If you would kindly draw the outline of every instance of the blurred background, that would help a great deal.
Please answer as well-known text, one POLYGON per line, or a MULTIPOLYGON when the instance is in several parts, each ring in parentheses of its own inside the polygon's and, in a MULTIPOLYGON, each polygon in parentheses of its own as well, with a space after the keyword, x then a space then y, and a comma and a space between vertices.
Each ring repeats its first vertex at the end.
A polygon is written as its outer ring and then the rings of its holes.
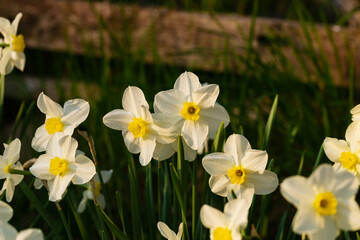
MULTIPOLYGON (((10 135, 22 138, 23 161, 38 155, 29 145, 37 127, 43 124, 44 117, 36 107, 37 96, 42 91, 61 104, 68 99, 83 98, 90 102, 91 112, 84 125, 91 133, 95 141, 101 169, 114 168, 116 176, 109 185, 110 195, 116 190, 126 192, 128 188, 126 150, 120 132, 106 128, 102 121, 103 115, 116 108, 121 108, 122 93, 128 85, 137 86, 143 90, 151 107, 156 92, 171 88, 179 75, 185 71, 193 71, 203 83, 217 83, 220 87, 219 101, 229 112, 231 121, 226 134, 241 133, 248 138, 253 148, 264 148, 264 130, 274 98, 278 94, 278 106, 267 149, 270 159, 274 159, 273 169, 279 176, 279 180, 297 173, 299 164, 303 158, 303 175, 309 175, 317 158, 322 162, 329 162, 320 149, 325 136, 343 139, 348 125, 351 121, 350 109, 359 103, 360 71, 360 20, 358 0, 238 0, 206 0, 100 1, 30 0, 0 0, 0 15, 12 20, 19 11, 23 13, 18 32, 24 35, 26 44, 26 66, 23 73, 17 71, 6 77, 4 112, 1 139, 5 143, 10 135)), ((268 209, 268 219, 260 234, 272 240, 277 233, 277 228, 265 228, 272 224, 279 224, 280 216, 287 206, 277 191, 270 201, 278 203, 279 207, 268 209)), ((136 159, 140 188, 144 181, 144 172, 136 159)), ((89 153, 86 141, 75 135, 84 151, 89 153)), ((198 174, 201 179, 203 170, 198 163, 198 174)), ((74 198, 81 193, 73 192, 74 198)), ((28 225, 29 219, 22 224, 28 225)), ((17 207, 22 208, 20 202, 17 207)))

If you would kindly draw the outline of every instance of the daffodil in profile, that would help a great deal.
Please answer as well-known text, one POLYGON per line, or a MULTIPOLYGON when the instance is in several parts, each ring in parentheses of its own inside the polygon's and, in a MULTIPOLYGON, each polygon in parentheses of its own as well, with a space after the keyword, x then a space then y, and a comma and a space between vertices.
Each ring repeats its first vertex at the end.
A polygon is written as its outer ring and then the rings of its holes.
POLYGON ((10 144, 5 146, 4 154, 1 156, 0 154, 0 179, 5 179, 2 189, 0 191, 0 196, 6 190, 6 201, 10 202, 12 199, 14 194, 15 186, 21 182, 24 177, 23 175, 9 173, 10 169, 23 170, 21 163, 19 162, 21 143, 19 139, 14 139, 10 144))
MULTIPOLYGON (((79 204, 77 211, 80 213, 85 212, 83 211, 87 208, 86 207, 87 200, 93 200, 94 196, 90 182, 89 182, 85 184, 86 189, 83 193, 83 197, 80 203, 79 204)), ((97 202, 103 210, 106 206, 106 204, 104 196, 101 192, 101 185, 100 180, 98 174, 94 175, 95 188, 94 193, 95 191, 95 198, 97 202)), ((102 178, 104 184, 108 182, 112 176, 113 170, 102 170, 101 173, 102 178)))
POLYGON ((333 240, 339 235, 340 230, 351 231, 355 231, 360 229, 360 210, 355 198, 358 188, 358 184, 356 179, 353 175, 346 171, 336 171, 328 164, 322 164, 307 178, 300 176, 293 176, 285 179, 280 185, 280 191, 283 197, 297 208, 297 212, 293 220, 293 232, 300 234, 307 234, 310 240, 333 240))
MULTIPOLYGON (((123 109, 116 109, 108 113, 103 117, 103 121, 106 126, 113 129, 122 131, 123 138, 126 146, 130 152, 135 154, 140 153, 139 160, 142 166, 147 165, 152 159, 156 144, 156 140, 160 137, 159 134, 158 126, 154 124, 152 115, 149 110, 149 107, 142 90, 137 87, 129 86, 124 92, 122 100, 122 105, 123 109)), ((166 131, 163 128, 162 131, 166 131)))
POLYGON ((251 149, 251 146, 247 139, 243 136, 238 134, 232 134, 227 140, 224 146, 224 153, 212 153, 205 156, 202 161, 203 166, 207 172, 211 175, 209 182, 210 187, 213 192, 221 196, 227 196, 229 200, 233 198, 233 194, 241 198, 245 198, 251 202, 253 193, 263 195, 273 192, 278 187, 278 179, 276 174, 265 169, 267 164, 268 158, 266 151, 251 149))
POLYGON ((219 92, 219 86, 215 84, 211 84, 204 86, 201 85, 197 76, 190 72, 185 72, 179 76, 174 85, 174 89, 160 92, 155 96, 154 107, 155 113, 159 113, 166 117, 168 122, 177 129, 177 133, 182 135, 183 138, 186 143, 191 149, 196 150, 202 147, 206 138, 208 137, 213 138, 222 121, 225 127, 229 124, 230 120, 228 113, 221 105, 216 102, 219 92))
POLYGON ((70 136, 73 134, 74 129, 86 119, 89 113, 90 109, 89 104, 87 101, 80 99, 75 99, 66 101, 63 108, 57 103, 41 92, 37 100, 37 105, 40 111, 46 115, 45 123, 36 130, 35 135, 33 139, 31 144, 34 149, 39 152, 45 151, 49 141, 55 133, 60 132, 70 136))
POLYGON ((323 144, 325 155, 334 163, 333 168, 340 170, 346 170, 350 172, 355 176, 356 176, 360 184, 360 159, 359 161, 360 153, 360 147, 359 143, 360 139, 360 121, 355 121, 350 124, 347 129, 345 136, 345 140, 341 140, 334 138, 326 137, 323 144))
POLYGON ((157 225, 158 228, 160 232, 163 237, 169 240, 181 240, 183 233, 183 223, 180 223, 177 234, 173 231, 163 222, 159 221, 157 225))
POLYGON ((219 210, 208 205, 203 205, 200 211, 200 218, 202 223, 206 228, 210 229, 210 240, 241 240, 242 236, 240 231, 246 228, 247 224, 248 211, 251 204, 245 199, 236 199, 232 200, 225 204, 224 212, 219 211, 219 210))
POLYGON ((4 47, 2 50, 0 62, 0 74, 3 75, 9 74, 13 70, 14 66, 20 70, 23 71, 25 64, 25 53, 24 55, 25 43, 24 38, 22 34, 17 35, 18 26, 19 22, 22 17, 22 13, 18 13, 15 18, 11 24, 8 19, 0 17, 0 32, 3 36, 4 39, 0 45, 4 47))
POLYGON ((47 181, 49 189, 49 201, 57 201, 61 200, 66 189, 70 182, 74 184, 86 184, 96 173, 95 167, 93 163, 89 158, 82 154, 75 156, 78 144, 77 141, 70 136, 65 135, 61 133, 55 133, 49 142, 45 154, 41 155, 30 169, 30 172, 36 177, 47 181))

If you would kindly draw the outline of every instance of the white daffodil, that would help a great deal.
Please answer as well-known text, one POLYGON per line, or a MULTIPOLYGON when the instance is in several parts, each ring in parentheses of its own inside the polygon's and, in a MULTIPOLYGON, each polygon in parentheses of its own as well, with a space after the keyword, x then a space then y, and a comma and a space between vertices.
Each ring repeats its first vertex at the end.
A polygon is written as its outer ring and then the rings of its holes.
POLYGON ((200 211, 200 218, 202 223, 205 227, 210 229, 210 240, 241 240, 242 238, 240 231, 245 228, 246 228, 247 224, 248 211, 251 204, 245 199, 236 199, 226 203, 224 209, 224 213, 208 205, 203 205, 200 211))
POLYGON ((49 201, 57 201, 61 200, 64 193, 71 180, 72 184, 86 184, 96 173, 95 167, 92 161, 84 155, 75 156, 78 144, 76 140, 60 132, 53 135, 49 142, 45 154, 41 155, 30 169, 31 173, 38 178, 43 179, 48 181, 49 193, 49 201))
POLYGON ((179 76, 174 85, 174 89, 160 92, 155 96, 154 107, 155 113, 160 113, 166 116, 168 122, 176 128, 178 132, 177 133, 182 135, 186 143, 191 149, 196 150, 202 146, 207 136, 208 137, 213 138, 221 123, 223 121, 226 128, 230 121, 227 111, 220 105, 216 103, 219 92, 219 87, 215 84, 210 84, 206 86, 201 86, 198 77, 194 74, 190 72, 185 72, 179 76))
MULTIPOLYGON (((18 233, 17 232, 16 238, 12 238, 15 240, 43 240, 44 238, 44 236, 41 230, 39 229, 35 229, 31 228, 29 229, 23 230, 18 233)), ((11 238, 6 238, 9 239, 11 238)))
POLYGON ((327 137, 324 141, 323 145, 326 156, 334 163, 333 167, 336 169, 345 169, 352 173, 355 177, 356 176, 360 184, 360 159, 359 161, 360 153, 360 147, 359 143, 360 139, 360 121, 356 121, 351 123, 348 127, 346 131, 345 137, 346 141, 344 140, 339 140, 335 138, 331 138, 327 137))
MULTIPOLYGON (((83 197, 79 205, 77 210, 80 214, 81 213, 85 210, 86 206, 87 200, 93 200, 94 198, 94 197, 91 184, 89 182, 84 185, 88 189, 83 192, 83 197)), ((103 210, 106 206, 104 195, 101 192, 101 185, 100 180, 98 175, 97 173, 94 177, 95 186, 95 199, 103 210)), ((101 173, 103 181, 104 184, 108 182, 112 176, 113 170, 107 170, 109 171, 102 170, 101 173)))
POLYGON ((183 232, 183 223, 180 223, 178 230, 178 234, 177 234, 173 231, 164 223, 160 221, 159 221, 157 225, 158 228, 160 232, 163 237, 169 240, 181 240, 183 232))
POLYGON ((15 186, 19 184, 25 176, 18 174, 11 174, 9 171, 10 169, 23 170, 23 168, 20 162, 18 162, 20 155, 20 153, 21 143, 19 139, 15 139, 8 145, 5 148, 3 156, 0 155, 0 179, 6 179, 1 190, 0 189, 0 194, 2 194, 6 189, 6 199, 9 203, 12 200, 14 193, 15 186))
POLYGON ((17 231, 14 227, 7 223, 12 218, 13 214, 13 209, 6 203, 2 201, 0 201, 0 239, 15 239, 17 235, 17 231))
MULTIPOLYGON (((123 109, 116 109, 106 114, 103 119, 104 124, 108 127, 113 129, 122 131, 125 144, 130 152, 135 154, 140 152, 139 160, 142 166, 146 165, 152 160, 157 138, 159 138, 159 127, 154 124, 152 116, 149 110, 149 107, 142 90, 137 87, 129 86, 124 92, 122 102, 123 109)), ((163 128, 162 131, 166 131, 163 128)))
POLYGON ((339 229, 350 231, 360 230, 360 210, 355 198, 358 189, 358 185, 354 176, 348 172, 344 171, 335 171, 329 164, 322 164, 307 178, 300 176, 295 176, 287 178, 280 184, 280 191, 283 197, 295 206, 298 210, 293 220, 293 232, 300 234, 307 234, 311 240, 333 240, 340 234, 339 229))
POLYGON ((46 115, 45 123, 36 130, 34 138, 32 140, 32 146, 36 151, 41 152, 45 151, 48 143, 54 134, 58 132, 62 132, 66 135, 72 135, 75 128, 86 119, 89 113, 90 109, 89 104, 87 101, 80 99, 75 99, 66 101, 63 108, 57 103, 50 99, 49 97, 42 93, 41 92, 37 100, 37 105, 41 112, 46 115))
POLYGON ((205 156, 202 161, 203 166, 207 172, 211 175, 209 182, 210 187, 213 192, 221 196, 227 196, 229 200, 233 198, 232 194, 234 193, 237 197, 245 198, 251 202, 253 193, 263 195, 273 192, 278 187, 278 179, 276 174, 270 171, 265 170, 267 164, 268 158, 266 151, 251 149, 250 143, 248 141, 244 136, 237 134, 232 134, 227 140, 224 146, 224 153, 212 153, 205 156))
POLYGON ((23 71, 25 64, 25 56, 24 51, 25 47, 25 43, 23 35, 17 35, 17 31, 19 22, 22 16, 22 13, 18 13, 15 18, 11 24, 8 19, 0 17, 0 32, 4 38, 1 44, 4 47, 2 51, 2 55, 0 61, 0 74, 3 75, 9 74, 13 70, 14 66, 20 70, 23 71))

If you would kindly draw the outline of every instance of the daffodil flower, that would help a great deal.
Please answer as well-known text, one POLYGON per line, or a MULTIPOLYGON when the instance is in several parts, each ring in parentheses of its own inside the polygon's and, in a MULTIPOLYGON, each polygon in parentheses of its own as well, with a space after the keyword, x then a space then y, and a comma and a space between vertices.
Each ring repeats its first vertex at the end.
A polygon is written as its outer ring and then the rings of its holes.
POLYGON ((158 131, 159 127, 154 124, 152 116, 149 110, 149 106, 141 89, 131 86, 124 91, 122 102, 123 109, 116 109, 106 114, 103 119, 104 124, 108 127, 113 129, 122 131, 123 138, 126 146, 131 153, 140 153, 139 160, 142 166, 146 165, 152 160, 157 138, 160 137, 158 131))
POLYGON ((20 154, 21 143, 19 139, 15 139, 7 146, 5 148, 3 156, 0 155, 0 179, 6 179, 0 192, 1 195, 6 190, 6 201, 9 202, 12 200, 14 193, 15 186, 19 184, 25 176, 18 174, 11 174, 9 171, 10 169, 23 170, 23 168, 20 162, 18 162, 20 154))
POLYGON ((7 223, 12 218, 13 214, 13 209, 6 203, 2 201, 0 201, 0 239, 15 239, 17 235, 17 231, 14 227, 7 223))
MULTIPOLYGON (((31 228, 29 229, 23 230, 17 233, 16 238, 13 238, 15 240, 43 240, 44 238, 44 236, 41 230, 39 229, 31 228)), ((5 238, 10 240, 11 238, 5 238)))
MULTIPOLYGON (((95 199, 103 210, 106 206, 104 195, 101 192, 101 185, 100 180, 98 175, 97 173, 94 177, 95 187, 95 199)), ((88 189, 83 192, 83 197, 78 207, 77 212, 82 213, 85 209, 87 200, 93 200, 94 198, 92 187, 90 183, 86 183, 85 186, 88 189)), ((103 177, 103 182, 104 184, 108 182, 112 176, 113 170, 107 170, 109 171, 102 170, 101 173, 102 179, 103 177)))
POLYGON ((62 133, 55 133, 49 142, 45 154, 41 155, 30 169, 31 173, 38 178, 48 181, 49 193, 49 201, 57 201, 61 200, 66 189, 70 182, 74 184, 86 184, 96 173, 95 167, 92 161, 84 155, 75 156, 78 144, 77 141, 70 136, 65 135, 62 133))
POLYGON ((1 44, 4 47, 2 51, 2 55, 0 61, 0 74, 3 75, 9 74, 13 70, 14 66, 20 70, 23 71, 25 64, 25 56, 24 51, 25 47, 25 43, 23 35, 17 35, 17 31, 19 22, 22 16, 22 13, 18 13, 12 23, 7 19, 0 17, 0 32, 4 38, 1 44))
POLYGON ((160 232, 163 237, 169 240, 181 240, 183 232, 183 223, 180 223, 177 234, 173 231, 164 223, 160 221, 159 221, 157 225, 158 228, 160 232))
POLYGON ((226 128, 230 121, 227 111, 220 105, 216 103, 219 92, 219 87, 215 84, 210 84, 206 86, 201 85, 197 76, 190 72, 185 72, 179 76, 174 85, 174 89, 160 92, 155 96, 154 107, 155 113, 160 113, 166 116, 168 122, 169 122, 178 129, 178 134, 182 135, 186 143, 191 149, 196 150, 201 147, 208 136, 213 137, 223 121, 226 128))
POLYGON ((237 134, 232 134, 227 140, 224 146, 224 153, 212 153, 205 156, 202 161, 203 166, 207 172, 211 175, 209 182, 210 187, 213 192, 221 196, 227 196, 230 201, 232 199, 234 194, 238 197, 245 198, 251 202, 253 193, 263 195, 273 192, 278 187, 278 179, 276 174, 265 169, 267 164, 268 158, 266 151, 251 149, 250 143, 248 141, 244 136, 237 134))
POLYGON ((360 163, 359 156, 360 146, 358 143, 360 140, 360 121, 356 121, 351 123, 348 127, 346 131, 345 138, 347 140, 341 140, 334 138, 327 137, 324 141, 323 148, 324 146, 324 151, 327 157, 334 163, 333 168, 340 170, 346 170, 350 172, 355 176, 356 176, 360 184, 360 163))
POLYGON ((60 132, 70 136, 72 135, 75 128, 86 119, 89 113, 90 109, 89 104, 87 101, 80 99, 75 99, 66 101, 63 108, 57 103, 52 100, 47 96, 43 93, 40 93, 37 101, 37 105, 41 112, 46 115, 45 123, 36 130, 34 138, 32 140, 32 146, 36 151, 41 152, 45 151, 49 141, 55 133, 60 132))
POLYGON ((242 238, 240 231, 246 228, 247 224, 248 210, 251 204, 245 199, 236 199, 226 203, 224 209, 224 213, 208 205, 203 205, 200 211, 200 218, 202 223, 205 227, 210 229, 210 240, 241 240, 242 238))
POLYGON ((355 198, 358 189, 358 185, 354 176, 348 172, 344 171, 336 171, 328 164, 322 164, 307 178, 300 176, 293 176, 285 179, 280 185, 280 191, 283 197, 297 208, 297 212, 293 220, 293 232, 300 234, 307 234, 310 240, 333 240, 340 234, 339 229, 350 231, 355 231, 360 229, 360 210, 355 198))

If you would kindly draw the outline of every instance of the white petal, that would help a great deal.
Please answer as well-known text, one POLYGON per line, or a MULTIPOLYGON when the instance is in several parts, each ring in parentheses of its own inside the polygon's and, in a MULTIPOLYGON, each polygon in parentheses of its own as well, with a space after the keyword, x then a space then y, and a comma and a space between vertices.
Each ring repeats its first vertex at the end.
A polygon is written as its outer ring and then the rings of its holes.
MULTIPOLYGON (((183 138, 183 140, 184 156, 185 160, 190 161, 190 162, 195 160, 195 159, 197 155, 197 151, 192 149, 185 141, 183 138)), ((176 140, 173 144, 173 147, 175 147, 177 153, 178 146, 177 148, 177 142, 176 140)))
POLYGON ((335 177, 336 181, 333 181, 331 192, 335 195, 336 198, 347 199, 353 198, 356 194, 358 190, 358 182, 355 177, 355 176, 351 174, 351 173, 344 169, 344 171, 339 171, 335 172, 334 179, 335 177))
POLYGON ((358 205, 355 199, 350 199, 347 201, 338 201, 337 212, 334 218, 337 222, 337 226, 341 228, 342 229, 352 231, 356 231, 360 229, 360 210, 358 205))
POLYGON ((52 158, 52 156, 47 154, 43 154, 42 156, 41 154, 32 167, 29 168, 30 172, 36 177, 41 179, 50 180, 54 178, 55 176, 51 173, 49 171, 50 165, 50 161, 52 158))
POLYGON ((16 35, 18 28, 19 21, 21 20, 22 16, 23 16, 21 12, 19 12, 16 16, 11 25, 12 25, 12 29, 14 31, 10 34, 15 35, 16 35))
POLYGON ((1 17, 0 18, 0 33, 6 37, 8 36, 6 35, 15 35, 10 31, 12 31, 11 28, 13 28, 9 20, 5 18, 1 17))
MULTIPOLYGON (((23 179, 24 177, 24 175, 18 174, 11 174, 11 177, 14 183, 14 186, 18 185, 23 179)), ((23 168, 20 162, 17 162, 16 164, 11 167, 14 169, 19 170, 23 170, 23 168)))
POLYGON ((238 134, 233 134, 229 136, 224 146, 224 152, 232 155, 233 156, 236 163, 236 165, 240 165, 241 158, 242 159, 245 155, 246 151, 247 151, 252 148, 251 147, 250 144, 247 139, 243 136, 238 134))
POLYGON ((350 113, 352 114, 352 121, 359 121, 360 119, 360 104, 357 105, 351 109, 350 113))
POLYGON ((82 99, 72 99, 74 100, 69 100, 65 102, 64 107, 64 111, 63 116, 61 119, 62 122, 67 125, 73 125, 77 126, 84 121, 88 116, 90 109, 89 103, 86 101, 82 99))
POLYGON ((141 151, 139 138, 134 138, 134 136, 130 131, 126 130, 124 130, 123 132, 122 130, 123 139, 124 137, 124 142, 126 146, 129 151, 130 152, 136 154, 140 152, 141 151))
POLYGON ((34 182, 34 187, 35 189, 39 189, 42 188, 43 184, 43 183, 40 179, 36 178, 34 182))
POLYGON ((200 218, 202 223, 205 227, 210 229, 218 227, 223 227, 223 228, 227 227, 226 224, 227 222, 224 213, 220 212, 220 211, 206 204, 202 206, 200 212, 200 218))
POLYGON ((30 228, 30 229, 23 230, 19 232, 16 238, 16 240, 43 240, 44 238, 42 231, 39 229, 30 228))
POLYGON ((8 177, 4 183, 4 186, 6 183, 6 200, 7 202, 11 202, 12 199, 14 194, 15 186, 13 179, 9 178, 8 177))
POLYGON ((340 232, 335 222, 331 217, 327 216, 325 217, 324 218, 324 224, 323 228, 319 229, 318 231, 314 232, 308 234, 310 240, 326 239, 327 240, 335 240, 336 238, 340 233, 340 232))
POLYGON ((181 240, 183 233, 183 223, 180 223, 179 228, 178 226, 178 230, 177 239, 180 240, 181 240))
POLYGON ((49 194, 49 200, 54 202, 62 199, 64 192, 65 194, 66 189, 74 175, 75 174, 65 174, 64 176, 58 175, 54 178, 56 179, 50 180, 48 182, 48 186, 50 191, 49 194))
POLYGON ((352 122, 348 127, 345 134, 345 138, 348 143, 349 143, 351 150, 351 152, 355 153, 360 148, 359 144, 360 144, 359 138, 360 140, 360 122, 358 121, 354 122, 352 122))
MULTIPOLYGON (((73 138, 70 136, 62 136, 59 140, 59 146, 61 147, 62 157, 64 159, 65 159, 70 162, 73 162, 75 158, 76 150, 78 146, 78 142, 73 138)), ((55 135, 57 135, 56 133, 55 135)))
POLYGON ((103 118, 103 123, 108 127, 112 129, 119 130, 121 131, 125 129, 128 129, 128 125, 132 122, 134 117, 133 113, 127 112, 121 109, 116 109, 106 114, 103 118))
POLYGON ((201 88, 202 87, 199 81, 199 79, 194 73, 185 71, 185 72, 180 75, 176 81, 173 88, 181 91, 187 96, 191 96, 192 92, 193 92, 201 88))
POLYGON ((208 134, 209 127, 203 122, 199 120, 197 121, 185 120, 184 124, 181 131, 183 137, 185 141, 192 149, 197 150, 204 142, 208 134))
POLYGON ((139 158, 139 160, 142 166, 145 166, 151 161, 156 144, 154 135, 150 138, 144 138, 140 139, 140 146, 141 150, 139 158))
POLYGON ((78 206, 77 211, 77 212, 81 213, 85 211, 86 207, 87 199, 88 201, 87 195, 85 190, 83 193, 83 197, 78 206))
POLYGON ((11 219, 13 215, 13 211, 10 205, 2 201, 0 201, 0 222, 7 222, 11 219))
POLYGON ((103 184, 104 183, 110 182, 108 181, 110 180, 113 173, 113 170, 111 169, 109 170, 101 170, 101 175, 103 180, 103 184))
POLYGON ((251 171, 252 172, 256 172, 262 174, 264 171, 266 167, 268 159, 268 155, 266 151, 259 150, 253 149, 249 149, 251 150, 246 151, 245 155, 242 159, 241 161, 241 165, 247 170, 251 171))
POLYGON ((234 167, 235 163, 233 158, 230 154, 224 153, 213 153, 206 155, 202 160, 202 164, 205 170, 211 175, 226 175, 228 174, 228 170, 234 167))
POLYGON ((214 107, 216 100, 219 94, 219 86, 215 84, 209 84, 211 85, 204 86, 197 90, 192 93, 193 100, 201 109, 203 108, 207 108, 214 107))
POLYGON ((162 144, 158 142, 156 142, 156 144, 153 155, 153 158, 160 161, 165 160, 169 158, 175 153, 175 149, 173 148, 171 144, 162 144))
POLYGON ((281 194, 287 201, 291 203, 297 207, 303 202, 306 202, 310 204, 314 201, 316 193, 313 191, 312 186, 305 177, 301 176, 293 176, 285 179, 280 185, 280 190, 281 194))
POLYGON ((91 180, 96 173, 95 165, 94 164, 89 158, 84 155, 80 155, 76 157, 75 162, 76 168, 74 176, 71 181, 75 184, 83 184, 91 180))
POLYGON ((338 162, 342 152, 349 152, 350 150, 350 148, 347 142, 343 140, 339 140, 335 138, 331 138, 327 137, 324 141, 323 145, 325 154, 330 160, 334 162, 338 162))
POLYGON ((312 173, 308 179, 310 184, 315 186, 318 192, 332 192, 333 188, 333 184, 334 185, 336 181, 334 177, 335 173, 334 174, 334 169, 328 164, 321 164, 318 168, 317 167, 313 173, 312 173))
POLYGON ((1 222, 0 225, 0 239, 9 240, 7 239, 11 240, 16 239, 17 234, 17 230, 12 226, 9 224, 5 222, 1 222))
POLYGON ((227 202, 229 203, 225 204, 224 211, 225 215, 229 221, 228 225, 229 229, 236 229, 238 230, 241 226, 241 230, 247 226, 247 222, 248 212, 250 206, 246 200, 244 199, 240 199, 240 198, 227 202))
POLYGON ((248 204, 250 207, 253 198, 254 192, 254 186, 250 183, 246 182, 240 185, 238 184, 229 184, 227 187, 227 197, 228 201, 230 201, 234 199, 233 197, 233 193, 232 193, 233 191, 236 196, 236 197, 240 199, 244 199, 248 204))
POLYGON ((209 186, 212 192, 223 197, 226 197, 227 195, 227 187, 230 183, 229 179, 226 176, 222 175, 218 175, 216 176, 211 176, 209 179, 209 186))
POLYGON ((230 122, 230 118, 225 108, 220 105, 216 103, 215 102, 215 106, 213 108, 203 109, 199 112, 200 119, 208 124, 209 128, 209 138, 214 139, 217 132, 220 126, 221 122, 224 122, 224 127, 228 126, 229 122, 230 122))
POLYGON ((25 54, 21 52, 16 52, 17 57, 15 61, 14 59, 13 62, 14 66, 20 70, 21 71, 23 71, 25 66, 26 58, 25 54))
POLYGON ((6 159, 8 164, 11 165, 15 163, 15 162, 19 160, 20 154, 21 143, 19 139, 16 138, 16 139, 12 141, 4 151, 3 157, 6 159))
POLYGON ((316 213, 315 208, 311 205, 300 205, 297 212, 294 217, 293 224, 293 230, 294 232, 299 234, 313 232, 318 230, 321 226, 321 218, 323 217, 316 213))
POLYGON ((173 231, 164 223, 160 221, 159 221, 157 225, 158 228, 162 236, 166 238, 167 239, 176 239, 177 237, 174 231, 173 231))
POLYGON ((37 105, 41 112, 51 117, 60 118, 63 116, 63 110, 61 106, 57 103, 52 100, 42 92, 41 92, 37 100, 37 105))
POLYGON ((124 92, 122 100, 122 104, 123 108, 125 111, 134 113, 136 117, 140 117, 141 115, 141 106, 146 106, 144 107, 149 108, 148 104, 143 93, 141 89, 137 87, 129 86, 124 92))
POLYGON ((11 61, 11 57, 10 52, 11 54, 11 50, 8 46, 7 48, 3 49, 1 58, 0 59, 0 73, 1 75, 5 75, 11 72, 13 68, 14 65, 13 64, 11 61))
POLYGON ((166 116, 170 118, 174 118, 176 117, 181 118, 181 112, 184 106, 183 105, 186 101, 186 96, 180 91, 173 89, 169 90, 160 92, 155 95, 154 106, 155 112, 159 111, 166 116))
POLYGON ((263 174, 251 173, 247 174, 246 177, 246 181, 247 181, 251 182, 254 186, 255 190, 255 194, 264 195, 268 194, 276 190, 276 189, 278 185, 278 179, 276 174, 270 171, 264 170, 263 174))
POLYGON ((39 152, 41 152, 45 151, 48 143, 52 136, 53 135, 48 134, 47 130, 45 128, 45 124, 44 124, 41 126, 36 130, 34 138, 33 137, 32 142, 31 144, 32 148, 39 152))

